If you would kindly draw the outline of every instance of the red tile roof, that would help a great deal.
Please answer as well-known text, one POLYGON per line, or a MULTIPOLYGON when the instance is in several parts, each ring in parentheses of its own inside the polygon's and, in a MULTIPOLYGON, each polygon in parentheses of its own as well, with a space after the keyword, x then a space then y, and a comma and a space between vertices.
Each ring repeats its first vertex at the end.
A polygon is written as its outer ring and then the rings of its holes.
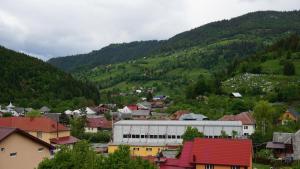
POLYGON ((194 140, 193 153, 193 157, 192 161, 195 163, 202 164, 234 165, 241 166, 251 166, 250 162, 252 159, 252 141, 247 139, 212 139, 202 138, 198 138, 194 140))
POLYGON ((87 118, 87 124, 86 122, 87 127, 94 128, 98 128, 111 129, 112 127, 112 122, 107 120, 105 117, 99 117, 95 118, 87 118))
POLYGON ((54 138, 50 139, 50 143, 53 144, 62 145, 73 144, 79 141, 80 140, 75 137, 71 136, 66 136, 64 137, 54 138))
POLYGON ((241 121, 243 125, 253 125, 255 124, 255 120, 250 112, 242 112, 242 113, 235 115, 225 115, 221 118, 218 120, 227 121, 241 121))
POLYGON ((192 153, 191 153, 193 150, 193 141, 186 141, 184 144, 180 157, 177 159, 167 158, 166 163, 164 163, 161 165, 161 169, 179 169, 183 168, 183 169, 187 168, 191 168, 194 166, 191 163, 192 153))
MULTIPOLYGON (((5 118, 0 118, 0 126, 7 127, 11 127, 20 128, 20 129, 28 132, 31 131, 51 132, 56 132, 57 130, 57 122, 49 118, 45 117, 37 117, 33 118, 27 117, 3 117, 5 118)), ((61 131, 67 131, 70 129, 60 124, 58 124, 58 130, 61 131)))
POLYGON ((45 142, 42 140, 38 138, 33 136, 26 132, 22 130, 17 128, 1 127, 0 128, 0 142, 9 136, 14 133, 17 133, 37 143, 45 146, 49 148, 50 149, 54 149, 54 147, 46 142, 45 142))
POLYGON ((136 110, 138 110, 138 106, 136 105, 127 105, 128 108, 133 111, 136 110))

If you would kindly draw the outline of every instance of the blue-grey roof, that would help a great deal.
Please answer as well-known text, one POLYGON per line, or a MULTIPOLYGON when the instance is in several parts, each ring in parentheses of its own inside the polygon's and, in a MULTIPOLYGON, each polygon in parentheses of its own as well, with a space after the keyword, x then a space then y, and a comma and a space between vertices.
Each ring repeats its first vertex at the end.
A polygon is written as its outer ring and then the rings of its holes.
POLYGON ((179 120, 196 120, 197 121, 208 120, 208 117, 201 114, 187 113, 189 114, 185 114, 181 116, 180 116, 179 120))

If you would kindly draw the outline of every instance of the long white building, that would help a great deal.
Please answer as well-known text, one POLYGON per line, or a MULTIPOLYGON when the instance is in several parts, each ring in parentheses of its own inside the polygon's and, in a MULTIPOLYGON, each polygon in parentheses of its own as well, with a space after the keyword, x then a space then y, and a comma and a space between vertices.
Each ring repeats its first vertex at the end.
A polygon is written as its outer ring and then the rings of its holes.
POLYGON ((243 136, 243 127, 241 121, 185 121, 163 120, 121 120, 123 121, 116 122, 113 127, 113 144, 130 144, 128 145, 136 144, 142 144, 146 145, 155 144, 182 144, 182 136, 186 130, 187 127, 190 126, 198 129, 198 131, 203 133, 206 137, 211 138, 216 138, 220 136, 222 131, 226 132, 227 136, 232 136, 232 132, 235 131, 237 132, 237 136, 243 136))

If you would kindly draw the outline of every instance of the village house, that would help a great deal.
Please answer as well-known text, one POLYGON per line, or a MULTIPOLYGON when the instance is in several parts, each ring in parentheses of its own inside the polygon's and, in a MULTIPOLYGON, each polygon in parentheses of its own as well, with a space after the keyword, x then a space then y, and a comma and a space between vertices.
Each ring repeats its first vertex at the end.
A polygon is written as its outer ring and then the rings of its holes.
POLYGON ((299 120, 300 114, 297 112, 289 110, 286 111, 281 115, 279 119, 279 123, 281 123, 283 125, 290 121, 297 122, 299 120))
POLYGON ((68 139, 72 141, 74 141, 74 137, 70 135, 70 129, 66 127, 59 123, 58 122, 46 117, 36 117, 32 118, 28 117, 6 117, 4 118, 0 118, 0 126, 5 127, 13 127, 18 128, 27 132, 33 136, 34 136, 48 143, 51 143, 51 139, 63 137, 64 139, 68 139))
POLYGON ((93 118, 87 118, 86 121, 85 132, 97 133, 99 131, 107 130, 111 130, 112 128, 112 121, 108 121, 105 117, 97 117, 93 118))
POLYGON ((197 138, 192 141, 188 141, 184 143, 182 151, 178 159, 171 158, 161 159, 163 160, 157 159, 157 161, 160 165, 160 169, 252 169, 252 141, 247 139, 213 139, 201 138, 197 138))
POLYGON ((198 129, 198 131, 203 133, 207 138, 219 138, 223 132, 227 133, 231 138, 233 131, 236 131, 238 137, 242 135, 242 123, 239 121, 186 121, 164 120, 122 120, 115 123, 113 127, 113 142, 109 143, 108 150, 109 153, 113 153, 117 149, 119 145, 129 145, 132 155, 139 156, 156 156, 159 151, 166 149, 169 147, 179 147, 182 143, 182 136, 188 126, 194 127, 198 129))
POLYGON ((45 158, 50 158, 54 149, 54 147, 48 143, 41 140, 20 129, 4 127, 0 127, 0 169, 31 169, 36 168, 41 161, 45 158))
POLYGON ((292 133, 274 132, 273 135, 273 140, 267 143, 266 148, 272 150, 275 157, 278 158, 284 159, 285 158, 291 158, 294 160, 300 160, 300 131, 299 129, 296 133, 292 133))
POLYGON ((243 135, 246 136, 252 135, 255 131, 256 122, 255 121, 251 112, 242 112, 242 113, 235 115, 225 115, 221 118, 218 120, 225 121, 241 121, 243 125, 243 135))
POLYGON ((39 109, 39 110, 42 114, 49 113, 50 113, 51 109, 46 106, 44 106, 39 109))

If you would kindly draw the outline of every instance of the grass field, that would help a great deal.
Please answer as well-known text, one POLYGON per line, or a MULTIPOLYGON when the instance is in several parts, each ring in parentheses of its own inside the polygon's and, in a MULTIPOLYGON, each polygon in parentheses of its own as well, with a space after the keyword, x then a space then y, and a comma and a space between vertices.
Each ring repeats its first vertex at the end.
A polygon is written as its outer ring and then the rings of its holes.
POLYGON ((253 169, 256 169, 254 168, 259 169, 270 169, 270 166, 268 165, 259 164, 253 163, 253 169))

